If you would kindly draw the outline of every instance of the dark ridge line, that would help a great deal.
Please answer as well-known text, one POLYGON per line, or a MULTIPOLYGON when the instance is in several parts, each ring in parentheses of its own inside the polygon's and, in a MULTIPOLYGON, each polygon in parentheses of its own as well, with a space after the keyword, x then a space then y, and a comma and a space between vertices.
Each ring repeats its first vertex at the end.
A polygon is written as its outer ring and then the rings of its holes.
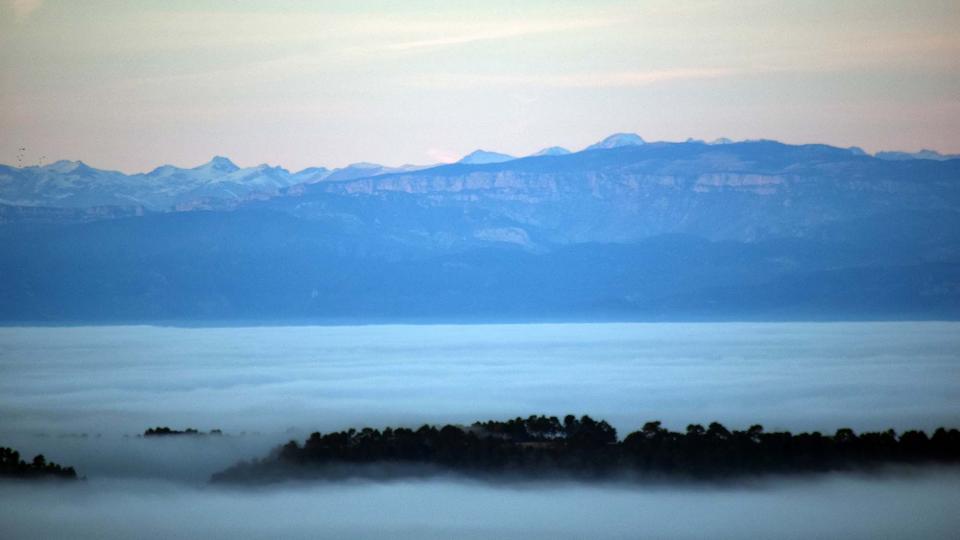
POLYGON ((615 429, 605 421, 568 415, 561 421, 557 417, 533 416, 503 421, 476 422, 470 426, 446 425, 439 427, 424 424, 421 428, 352 429, 327 434, 313 433, 302 445, 295 440, 274 449, 267 457, 249 462, 241 462, 212 476, 211 483, 259 484, 302 479, 388 478, 453 473, 485 477, 511 475, 529 478, 608 479, 629 478, 639 480, 655 478, 702 480, 719 480, 775 474, 822 473, 836 471, 872 471, 886 465, 957 464, 960 460, 960 431, 940 427, 930 436, 920 430, 909 430, 898 436, 894 430, 857 434, 850 428, 839 429, 833 436, 813 433, 767 432, 759 424, 742 431, 731 431, 716 421, 707 426, 691 423, 683 434, 664 429, 659 421, 648 422, 640 429, 619 440, 615 429))
POLYGON ((20 453, 12 448, 0 447, 0 479, 39 480, 47 479, 68 480, 77 480, 78 476, 73 466, 65 467, 53 462, 47 462, 45 457, 41 454, 35 456, 29 463, 21 459, 20 453))
POLYGON ((185 430, 176 430, 165 426, 163 427, 158 426, 154 428, 149 428, 143 433, 142 437, 153 437, 176 436, 180 436, 184 435, 189 436, 204 436, 208 435, 219 436, 224 434, 221 429, 213 429, 208 432, 202 432, 196 429, 187 427, 185 430))

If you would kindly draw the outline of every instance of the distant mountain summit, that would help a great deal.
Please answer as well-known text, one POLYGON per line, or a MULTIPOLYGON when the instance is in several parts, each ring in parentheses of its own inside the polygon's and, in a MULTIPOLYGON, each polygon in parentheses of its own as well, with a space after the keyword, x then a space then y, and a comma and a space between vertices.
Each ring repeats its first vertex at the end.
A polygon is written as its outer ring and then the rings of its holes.
POLYGON ((637 134, 633 133, 616 133, 594 144, 587 147, 586 150, 607 149, 626 146, 637 146, 645 144, 644 139, 637 134))
POLYGON ((408 164, 397 167, 390 167, 375 163, 359 162, 329 172, 324 177, 315 176, 313 180, 336 181, 341 181, 378 176, 387 174, 416 171, 427 167, 428 166, 412 165, 408 164))
POLYGON ((328 176, 331 172, 330 170, 325 167, 309 167, 295 173, 294 173, 293 177, 296 181, 296 183, 310 183, 322 180, 328 176))
POLYGON ((194 170, 216 171, 223 173, 233 173, 241 168, 227 158, 222 156, 214 156, 209 162, 200 166, 194 168, 194 170))
POLYGON ((956 159, 960 158, 958 154, 947 155, 933 150, 924 149, 917 152, 889 151, 880 151, 875 154, 875 158, 891 161, 920 160, 931 160, 942 161, 950 159, 956 159))
MULTIPOLYGON (((205 163, 191 168, 163 165, 147 173, 129 174, 91 167, 81 161, 63 160, 41 166, 16 167, 0 165, 0 205, 27 208, 35 207, 85 209, 104 207, 122 208, 124 215, 133 212, 230 208, 248 201, 268 199, 283 194, 293 195, 316 183, 336 183, 432 169, 437 165, 405 165, 393 167, 367 162, 353 163, 342 168, 310 167, 294 173, 281 167, 264 164, 253 167, 241 167, 225 156, 217 155, 205 163)), ((624 148, 630 150, 613 152, 610 158, 632 159, 625 155, 663 145, 685 152, 719 151, 722 144, 725 153, 747 142, 755 143, 756 152, 776 149, 776 141, 733 141, 724 137, 709 142, 691 138, 684 142, 647 144, 637 133, 615 133, 586 148, 596 160, 598 150, 624 148)), ((577 170, 588 156, 552 145, 518 161, 517 168, 547 169, 562 166, 567 168, 551 173, 564 174, 577 170), (536 158, 551 157, 548 161, 536 158)), ((840 148, 830 147, 848 156, 885 162, 948 161, 960 157, 926 149, 918 152, 886 151, 871 156, 858 147, 840 148)), ((517 156, 480 149, 470 153, 456 163, 460 166, 500 166, 516 160, 517 156)), ((694 176, 717 172, 706 169, 688 172, 694 176)), ((720 181, 702 177, 698 182, 720 181)), ((504 230, 488 234, 504 236, 504 230)), ((744 182, 760 182, 755 177, 744 182)))
POLYGON ((516 159, 516 157, 511 155, 483 150, 477 150, 465 156, 456 163, 465 164, 487 164, 504 162, 516 159))
POLYGON ((38 168, 44 171, 62 174, 72 173, 85 170, 91 170, 84 162, 78 160, 74 161, 68 160, 60 160, 58 161, 38 168))
POLYGON ((221 180, 230 175, 242 170, 242 169, 226 157, 220 156, 214 156, 210 161, 201 165, 191 168, 182 168, 169 165, 160 166, 144 176, 156 179, 165 179, 178 178, 188 182, 192 181, 207 182, 221 180))
POLYGON ((554 146, 545 148, 531 155, 531 157, 548 156, 554 156, 570 154, 571 152, 565 148, 558 146, 554 146))

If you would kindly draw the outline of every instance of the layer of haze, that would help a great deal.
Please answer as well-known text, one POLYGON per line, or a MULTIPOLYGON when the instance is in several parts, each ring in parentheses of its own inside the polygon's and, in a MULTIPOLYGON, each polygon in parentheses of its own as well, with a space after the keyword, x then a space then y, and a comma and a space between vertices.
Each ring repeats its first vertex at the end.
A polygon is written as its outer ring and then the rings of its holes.
POLYGON ((960 524, 960 472, 957 468, 891 470, 877 476, 840 475, 758 479, 733 485, 591 484, 505 482, 499 485, 450 477, 404 481, 286 484, 254 489, 226 489, 205 485, 210 474, 237 461, 265 455, 273 445, 310 433, 356 426, 418 425, 424 422, 463 422, 536 413, 585 413, 611 420, 622 436, 654 418, 675 429, 716 419, 738 429, 758 421, 770 428, 801 430, 924 428, 960 425, 960 323, 925 323, 589 324, 525 325, 208 328, 137 327, 0 328, 0 444, 75 466, 90 479, 73 487, 0 483, 0 532, 11 538, 205 537, 210 538, 605 538, 878 537, 949 538, 960 524), (147 426, 223 428, 225 436, 137 438, 147 426))
POLYGON ((732 137, 862 146, 871 151, 886 149, 960 151, 960 6, 954 1, 676 1, 404 1, 112 1, 0 0, 0 163, 32 165, 59 159, 82 159, 95 166, 136 172, 166 163, 193 167, 215 154, 228 155, 244 166, 267 162, 291 168, 368 161, 390 164, 447 162, 479 147, 523 155, 554 144, 578 149, 614 131, 636 131, 651 140, 732 137))
POLYGON ((68 462, 93 475, 137 475, 138 469, 162 468, 172 475, 205 477, 223 466, 222 451, 233 460, 262 454, 273 444, 317 430, 326 432, 350 427, 472 422, 534 414, 587 414, 609 420, 623 435, 654 419, 673 429, 715 420, 739 429, 758 422, 770 429, 833 431, 841 427, 867 430, 960 426, 960 323, 779 323, 519 325, 208 328, 138 327, 0 328, 0 438, 27 453, 43 452, 51 459, 68 462), (231 435, 213 443, 145 441, 134 436, 155 425, 177 428, 221 429, 231 435), (180 464, 181 443, 194 458, 180 464))
POLYGON ((84 539, 121 538, 158 539, 181 538, 235 539, 239 538, 462 539, 503 539, 768 538, 791 539, 826 538, 865 539, 888 538, 955 538, 960 519, 960 470, 945 469, 873 477, 837 476, 763 482, 742 486, 650 486, 555 484, 500 487, 474 482, 441 479, 421 481, 280 486, 261 490, 232 490, 197 488, 158 481, 92 481, 76 486, 0 486, 0 528, 6 538, 29 539, 65 538, 84 539))

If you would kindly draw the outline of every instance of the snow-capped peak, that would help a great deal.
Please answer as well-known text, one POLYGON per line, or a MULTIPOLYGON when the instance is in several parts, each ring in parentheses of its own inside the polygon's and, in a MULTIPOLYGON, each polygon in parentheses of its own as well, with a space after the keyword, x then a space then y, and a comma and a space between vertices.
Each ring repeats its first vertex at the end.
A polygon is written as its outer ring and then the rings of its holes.
POLYGON ((734 141, 728 138, 724 137, 720 137, 708 143, 709 144, 713 145, 717 145, 732 144, 734 141))
POLYGON ((241 169, 229 159, 222 156, 215 156, 207 163, 194 169, 213 170, 223 173, 230 173, 241 169))
POLYGON ((635 133, 617 133, 607 137, 601 141, 587 147, 586 150, 605 149, 627 146, 637 146, 645 144, 645 142, 642 137, 635 133))
POLYGON ((498 163, 512 160, 517 158, 511 155, 483 150, 475 150, 457 162, 461 164, 483 164, 498 163))
POLYGON ((570 151, 565 148, 557 146, 553 146, 551 147, 545 148, 531 155, 534 156, 554 156, 563 155, 571 153, 570 151))
POLYGON ((77 169, 88 168, 83 162, 78 160, 74 161, 68 160, 60 160, 45 166, 41 167, 43 170, 58 173, 64 174, 76 171, 77 169))

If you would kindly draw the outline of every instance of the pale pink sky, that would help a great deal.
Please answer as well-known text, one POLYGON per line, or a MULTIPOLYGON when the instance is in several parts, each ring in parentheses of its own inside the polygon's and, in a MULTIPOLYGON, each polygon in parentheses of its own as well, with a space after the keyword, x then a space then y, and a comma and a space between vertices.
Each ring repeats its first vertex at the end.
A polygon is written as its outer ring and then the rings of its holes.
POLYGON ((20 153, 25 164, 77 158, 99 167, 141 172, 161 164, 196 165, 216 154, 227 155, 243 166, 266 162, 296 169, 312 165, 339 166, 352 162, 427 163, 453 159, 479 148, 523 155, 553 144, 578 149, 614 131, 635 131, 650 140, 774 138, 788 142, 818 142, 876 150, 929 148, 960 153, 960 8, 955 1, 884 2, 656 1, 404 2, 106 1, 0 0, 0 163, 15 164, 20 153))

